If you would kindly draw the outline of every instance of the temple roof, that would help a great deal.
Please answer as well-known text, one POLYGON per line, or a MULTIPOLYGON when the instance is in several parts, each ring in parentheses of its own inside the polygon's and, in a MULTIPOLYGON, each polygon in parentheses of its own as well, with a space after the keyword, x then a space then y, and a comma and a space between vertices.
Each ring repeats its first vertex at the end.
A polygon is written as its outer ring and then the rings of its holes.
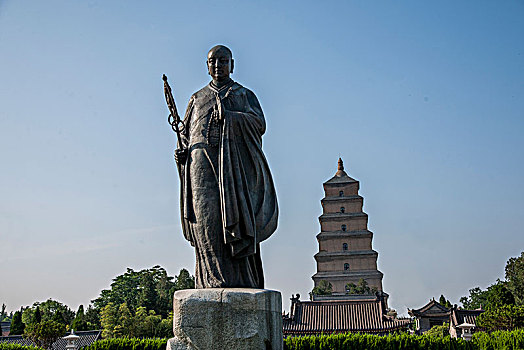
POLYGON ((345 183, 358 182, 358 181, 348 176, 348 175, 344 170, 343 162, 341 158, 339 158, 338 163, 337 171, 333 177, 329 180, 324 183, 327 184, 340 184, 345 183))
POLYGON ((485 311, 481 309, 473 310, 466 310, 454 308, 451 311, 451 315, 450 319, 451 323, 451 326, 457 326, 465 323, 469 324, 476 325, 476 320, 479 315, 485 311))
POLYGON ((378 298, 370 296, 368 299, 335 301, 296 301, 292 303, 290 317, 284 318, 284 335, 323 334, 349 332, 384 333, 406 328, 411 320, 394 318, 385 315, 386 310, 382 301, 378 298))
POLYGON ((417 317, 423 316, 424 317, 441 317, 447 315, 449 315, 450 309, 445 307, 434 299, 431 299, 427 304, 422 307, 418 309, 408 309, 409 315, 417 317))

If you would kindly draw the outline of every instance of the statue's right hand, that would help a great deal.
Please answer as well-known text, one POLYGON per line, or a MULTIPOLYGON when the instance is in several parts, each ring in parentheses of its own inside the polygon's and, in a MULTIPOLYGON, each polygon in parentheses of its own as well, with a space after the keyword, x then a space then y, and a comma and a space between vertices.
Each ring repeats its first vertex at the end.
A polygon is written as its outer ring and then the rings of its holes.
POLYGON ((179 165, 181 164, 185 164, 186 160, 187 160, 188 150, 186 149, 176 149, 174 155, 175 160, 179 165))

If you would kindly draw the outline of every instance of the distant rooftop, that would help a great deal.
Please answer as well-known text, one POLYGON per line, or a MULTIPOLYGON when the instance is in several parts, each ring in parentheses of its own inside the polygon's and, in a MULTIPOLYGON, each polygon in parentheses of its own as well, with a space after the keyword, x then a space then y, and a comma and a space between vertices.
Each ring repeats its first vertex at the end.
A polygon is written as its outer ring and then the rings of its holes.
POLYGON ((374 296, 369 296, 351 300, 307 301, 301 301, 292 298, 291 311, 289 317, 285 317, 283 323, 285 336, 293 336, 325 333, 323 334, 354 332, 374 333, 383 334, 407 328, 410 322, 410 319, 399 319, 386 315, 385 304, 381 298, 374 296))

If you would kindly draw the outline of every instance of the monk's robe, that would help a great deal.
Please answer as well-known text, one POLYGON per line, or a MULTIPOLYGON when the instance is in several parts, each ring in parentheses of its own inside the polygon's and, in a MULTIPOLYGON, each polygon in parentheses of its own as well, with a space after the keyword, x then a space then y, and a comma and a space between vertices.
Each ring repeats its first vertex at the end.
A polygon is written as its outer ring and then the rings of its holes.
POLYGON ((241 287, 252 288, 264 288, 264 280, 259 245, 276 230, 278 214, 277 198, 270 170, 262 149, 262 136, 265 131, 265 119, 259 103, 253 92, 233 81, 218 89, 211 83, 192 95, 185 116, 182 143, 188 150, 187 160, 179 166, 181 181, 181 213, 184 236, 194 246, 196 253, 195 288, 241 287), (217 97, 221 99, 224 108, 222 121, 218 121, 218 111, 217 97))

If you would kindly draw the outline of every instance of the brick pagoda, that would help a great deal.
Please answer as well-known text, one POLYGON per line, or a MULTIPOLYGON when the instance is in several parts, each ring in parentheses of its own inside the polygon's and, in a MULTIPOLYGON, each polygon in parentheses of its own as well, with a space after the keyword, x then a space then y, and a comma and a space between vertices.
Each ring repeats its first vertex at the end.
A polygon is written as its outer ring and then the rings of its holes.
POLYGON ((359 188, 359 182, 349 176, 344 170, 343 161, 338 159, 338 169, 334 177, 323 184, 325 196, 321 201, 323 212, 319 219, 321 231, 317 236, 319 251, 314 257, 317 264, 317 273, 312 276, 316 287, 322 279, 332 284, 333 294, 328 298, 346 298, 346 283, 358 284, 360 279, 364 279, 370 287, 382 292, 382 281, 383 275, 377 268, 377 261, 378 253, 372 249, 372 243, 373 233, 367 229, 368 215, 363 212, 363 198, 358 194, 359 188))

